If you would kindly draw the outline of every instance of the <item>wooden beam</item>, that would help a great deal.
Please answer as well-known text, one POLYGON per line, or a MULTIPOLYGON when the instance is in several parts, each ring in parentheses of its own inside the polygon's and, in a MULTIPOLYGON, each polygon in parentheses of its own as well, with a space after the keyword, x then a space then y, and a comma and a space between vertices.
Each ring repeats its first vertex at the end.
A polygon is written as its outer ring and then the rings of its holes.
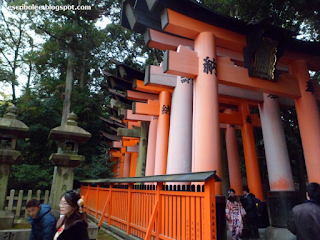
POLYGON ((195 39, 201 32, 211 32, 215 34, 216 38, 216 46, 222 47, 240 52, 242 52, 244 47, 246 46, 246 37, 245 35, 234 32, 199 21, 187 16, 181 14, 169 9, 165 9, 162 13, 161 17, 161 21, 162 29, 167 32, 183 37, 191 39, 195 39))
POLYGON ((273 82, 254 77, 248 77, 248 70, 245 68, 235 66, 231 64, 225 62, 222 58, 218 58, 217 66, 218 82, 221 84, 252 90, 254 91, 267 93, 275 95, 280 96, 291 98, 299 98, 301 95, 299 86, 297 81, 292 75, 284 73, 279 78, 277 82, 273 82))
POLYGON ((123 146, 122 145, 122 141, 121 140, 119 141, 113 141, 112 143, 112 147, 115 148, 122 148, 123 146))
MULTIPOLYGON (((238 67, 233 65, 230 58, 222 57, 217 57, 217 66, 218 82, 221 84, 252 90, 254 91, 267 93, 279 96, 291 98, 297 98, 301 96, 299 87, 298 83, 294 77, 287 73, 283 73, 277 82, 273 82, 261 79, 262 78, 248 77, 248 71, 246 68, 238 67)), ((172 74, 194 78, 198 75, 198 70, 194 70, 198 65, 198 58, 190 58, 187 69, 184 62, 183 64, 183 60, 188 59, 188 55, 179 53, 172 51, 166 51, 164 58, 164 71, 172 74)))
POLYGON ((111 94, 124 98, 126 98, 125 94, 121 93, 110 88, 108 90, 111 94))
POLYGON ((132 110, 127 110, 126 112, 125 119, 131 120, 144 121, 151 121, 151 116, 144 115, 134 114, 133 115, 132 110))
POLYGON ((132 146, 133 146, 139 143, 139 138, 131 139, 126 139, 124 136, 123 139, 123 147, 132 146))
MULTIPOLYGON (((144 34, 145 38, 146 44, 150 47, 166 51, 167 50, 171 50, 176 51, 179 45, 186 46, 192 48, 194 47, 194 41, 189 39, 184 39, 186 38, 171 35, 167 33, 158 31, 151 29, 147 29, 146 33, 144 34)), ((228 57, 232 60, 237 61, 244 62, 243 52, 236 51, 229 49, 216 46, 216 52, 217 56, 222 57, 228 57)), ((287 64, 291 62, 282 56, 278 62, 276 68, 282 71, 288 71, 287 64)))
POLYGON ((117 128, 110 126, 109 127, 110 129, 116 132, 117 132, 117 128))
POLYGON ((121 137, 120 137, 103 132, 105 131, 100 131, 102 135, 108 139, 109 139, 113 141, 120 141, 121 139, 121 137))
POLYGON ((137 145, 131 146, 127 146, 126 148, 126 152, 130 153, 131 152, 138 152, 139 148, 139 145, 135 144, 137 145))
POLYGON ((137 101, 147 101, 149 99, 153 100, 157 100, 159 99, 159 95, 157 94, 146 93, 140 92, 129 90, 128 89, 125 93, 127 99, 137 101))
POLYGON ((189 54, 174 52, 176 51, 167 50, 164 55, 163 70, 166 73, 189 78, 194 78, 198 75, 198 71, 199 59, 196 52, 195 51, 193 55, 189 54))
POLYGON ((100 116, 99 118, 105 122, 109 124, 112 124, 113 126, 114 122, 115 121, 110 120, 100 116))
POLYGON ((120 151, 116 151, 114 152, 109 152, 109 155, 113 157, 122 157, 122 153, 120 151))
POLYGON ((118 128, 117 132, 117 136, 124 137, 140 137, 140 129, 136 127, 134 129, 120 128, 118 128))
POLYGON ((144 85, 144 81, 140 80, 134 80, 132 85, 134 90, 141 91, 141 92, 145 92, 149 93, 158 94, 162 91, 167 91, 171 93, 172 93, 173 90, 171 88, 167 88, 152 86, 146 86, 144 85))
POLYGON ((116 109, 117 110, 121 108, 124 109, 131 109, 131 105, 129 105, 120 101, 116 100, 112 98, 110 101, 110 104, 112 109, 116 109))
POLYGON ((175 51, 179 45, 189 46, 189 47, 193 48, 194 46, 194 42, 193 40, 180 37, 171 35, 167 33, 162 32, 149 28, 147 28, 144 34, 144 36, 145 44, 150 47, 166 51, 167 50, 173 50, 175 51))
POLYGON ((133 129, 134 126, 139 127, 141 126, 141 121, 129 121, 126 123, 126 127, 129 129, 133 129))
POLYGON ((222 123, 234 125, 243 125, 242 117, 241 113, 232 111, 232 114, 224 113, 219 113, 219 119, 220 123, 222 123))
POLYGON ((145 72, 144 85, 147 86, 153 86, 167 88, 169 87, 169 89, 176 87, 177 77, 176 75, 167 74, 163 73, 163 68, 159 66, 149 65, 146 68, 145 72))
POLYGON ((122 79, 114 76, 110 76, 107 78, 111 86, 111 88, 124 91, 130 89, 132 89, 132 82, 125 80, 122 79))
POLYGON ((134 102, 133 105, 132 113, 135 114, 150 115, 154 116, 158 116, 160 111, 160 103, 154 104, 148 104, 144 103, 134 102))

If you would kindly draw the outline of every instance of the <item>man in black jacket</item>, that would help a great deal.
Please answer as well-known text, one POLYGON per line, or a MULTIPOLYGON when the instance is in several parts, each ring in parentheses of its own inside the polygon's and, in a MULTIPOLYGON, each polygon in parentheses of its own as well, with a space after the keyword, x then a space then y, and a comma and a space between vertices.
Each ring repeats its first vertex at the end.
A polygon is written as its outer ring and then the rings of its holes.
POLYGON ((248 187, 244 185, 243 190, 244 197, 243 202, 243 206, 246 212, 247 213, 245 219, 246 217, 245 223, 247 228, 246 235, 247 238, 252 239, 250 238, 256 239, 260 239, 258 229, 258 218, 255 200, 255 195, 251 193, 250 192, 248 187))
POLYGON ((297 235, 297 240, 320 240, 320 185, 314 182, 307 185, 307 199, 308 199, 305 203, 295 206, 290 213, 288 220, 288 228, 293 234, 297 235))

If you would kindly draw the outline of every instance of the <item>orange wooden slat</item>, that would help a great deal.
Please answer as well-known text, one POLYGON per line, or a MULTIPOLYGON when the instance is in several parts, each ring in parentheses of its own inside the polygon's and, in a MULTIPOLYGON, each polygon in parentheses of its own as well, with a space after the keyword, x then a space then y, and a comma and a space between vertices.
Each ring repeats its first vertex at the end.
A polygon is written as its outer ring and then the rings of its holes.
POLYGON ((186 197, 184 196, 182 196, 182 208, 181 212, 182 210, 181 223, 182 233, 181 238, 182 240, 186 239, 186 197))
POLYGON ((165 201, 165 197, 163 194, 161 197, 162 201, 161 212, 162 210, 161 219, 161 230, 159 234, 161 234, 165 235, 165 205, 166 207, 165 201))
POLYGON ((168 225, 168 235, 166 235, 172 238, 173 226, 172 218, 173 214, 173 205, 172 207, 173 203, 172 202, 173 198, 172 196, 168 196, 168 221, 167 219, 168 225))
POLYGON ((146 213, 146 206, 145 197, 145 193, 143 193, 141 194, 142 200, 142 211, 141 215, 142 215, 141 221, 141 225, 142 227, 146 227, 145 221, 146 221, 145 215, 146 213))
POLYGON ((196 232, 196 215, 195 210, 196 212, 195 205, 195 197, 190 197, 190 214, 191 212, 190 217, 191 215, 190 219, 190 223, 191 229, 190 227, 191 232, 190 237, 191 235, 191 240, 195 240, 196 234, 195 236, 196 232))
POLYGON ((201 236, 201 200, 200 202, 201 198, 200 197, 196 197, 196 209, 195 207, 196 215, 196 238, 197 240, 201 240, 202 239, 201 236))
POLYGON ((181 197, 179 196, 175 197, 177 198, 177 230, 176 232, 177 240, 181 240, 182 239, 181 236, 181 213, 182 215, 181 208, 181 197))
POLYGON ((177 231, 177 198, 178 197, 174 196, 172 198, 172 206, 173 204, 172 209, 173 214, 172 217, 173 217, 172 222, 172 227, 173 225, 172 232, 172 238, 175 239, 176 239, 177 231))
POLYGON ((165 226, 165 230, 164 235, 167 236, 168 236, 169 230, 169 220, 168 222, 169 214, 169 195, 168 195, 166 196, 165 197, 165 201, 166 205, 165 208, 165 218, 164 222, 165 226))
POLYGON ((191 226, 191 221, 190 210, 191 206, 190 201, 190 197, 186 197, 186 224, 185 222, 186 226, 186 238, 184 239, 189 240, 191 239, 191 228, 190 230, 191 226))

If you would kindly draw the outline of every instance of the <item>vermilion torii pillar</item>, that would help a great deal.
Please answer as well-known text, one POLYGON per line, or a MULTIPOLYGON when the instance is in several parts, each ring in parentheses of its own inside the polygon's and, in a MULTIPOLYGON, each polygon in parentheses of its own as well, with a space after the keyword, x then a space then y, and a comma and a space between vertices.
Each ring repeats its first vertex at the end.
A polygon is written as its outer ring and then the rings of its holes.
MULTIPOLYGON (((211 32, 202 32, 196 37, 194 49, 198 54, 198 74, 194 82, 194 98, 193 127, 194 139, 193 137, 194 150, 195 172, 199 172, 211 170, 217 170, 216 175, 221 176, 221 163, 220 140, 219 106, 218 97, 218 85, 216 63, 216 50, 215 35, 211 32)), ((216 194, 222 195, 222 187, 221 183, 216 183, 216 194)))
POLYGON ((320 153, 320 121, 319 110, 314 93, 315 91, 315 86, 313 86, 310 79, 309 70, 307 64, 305 60, 298 60, 293 62, 289 65, 291 74, 296 77, 299 83, 301 94, 300 98, 295 99, 295 105, 297 113, 298 120, 301 138, 303 147, 306 166, 309 184, 311 182, 316 182, 320 183, 320 163, 319 159, 320 153))
MULTIPOLYGON (((125 119, 135 120, 146 121, 150 122, 149 128, 148 139, 147 157, 146 162, 145 176, 153 176, 154 174, 155 157, 156 141, 157 127, 158 117, 154 116, 141 115, 137 114, 132 114, 132 110, 127 110, 125 117, 125 119)), ((141 93, 137 92, 136 95, 137 99, 138 97, 140 98, 136 100, 147 100, 144 98, 145 94, 146 93, 141 93)))
MULTIPOLYGON (((236 135, 236 130, 234 125, 228 124, 225 131, 226 145, 228 162, 228 166, 230 183, 230 188, 235 190, 237 196, 238 195, 242 195, 243 189, 241 173, 240 168, 240 164, 239 157, 237 140, 236 135)), ((227 109, 223 112, 231 114, 233 110, 229 109, 227 109)))
POLYGON ((261 200, 264 200, 263 194, 261 180, 259 167, 255 144, 252 122, 250 115, 250 108, 248 103, 241 103, 240 106, 243 122, 241 133, 242 131, 243 146, 245 158, 246 170, 247 176, 248 186, 251 192, 255 194, 255 196, 261 200))
POLYGON ((262 128, 265 150, 269 181, 270 191, 295 191, 294 186, 291 168, 290 163, 284 132, 283 125, 281 120, 279 104, 278 101, 277 96, 264 93, 264 102, 259 104, 259 108, 262 128))
POLYGON ((155 162, 155 166, 154 175, 162 175, 166 174, 167 158, 168 144, 169 130, 170 120, 171 100, 172 88, 157 87, 151 86, 144 86, 143 81, 139 80, 135 80, 133 84, 135 90, 147 92, 152 93, 159 93, 159 102, 149 101, 148 100, 148 104, 136 102, 133 103, 133 113, 150 115, 154 116, 158 116, 157 137, 156 141, 155 162))
POLYGON ((131 153, 125 153, 124 162, 123 173, 123 177, 129 177, 130 175, 130 167, 131 153))

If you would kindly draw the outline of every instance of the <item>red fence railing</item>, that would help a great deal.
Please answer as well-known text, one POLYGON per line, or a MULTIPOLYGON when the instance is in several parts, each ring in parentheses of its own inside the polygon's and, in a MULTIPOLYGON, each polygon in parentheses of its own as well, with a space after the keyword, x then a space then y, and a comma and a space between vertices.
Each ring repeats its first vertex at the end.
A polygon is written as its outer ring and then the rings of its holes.
POLYGON ((197 173, 157 176, 138 178, 124 178, 112 179, 90 180, 82 181, 81 194, 85 196, 84 210, 89 214, 99 220, 99 226, 104 222, 108 224, 124 231, 128 235, 132 235, 144 239, 179 239, 183 240, 188 239, 217 239, 216 232, 215 193, 214 188, 215 182, 220 180, 215 174, 215 172, 205 172, 203 173, 197 173), (198 182, 203 182, 196 188, 189 185, 187 187, 178 185, 170 188, 165 182, 198 182), (146 182, 152 182, 157 185, 138 185, 146 182))

